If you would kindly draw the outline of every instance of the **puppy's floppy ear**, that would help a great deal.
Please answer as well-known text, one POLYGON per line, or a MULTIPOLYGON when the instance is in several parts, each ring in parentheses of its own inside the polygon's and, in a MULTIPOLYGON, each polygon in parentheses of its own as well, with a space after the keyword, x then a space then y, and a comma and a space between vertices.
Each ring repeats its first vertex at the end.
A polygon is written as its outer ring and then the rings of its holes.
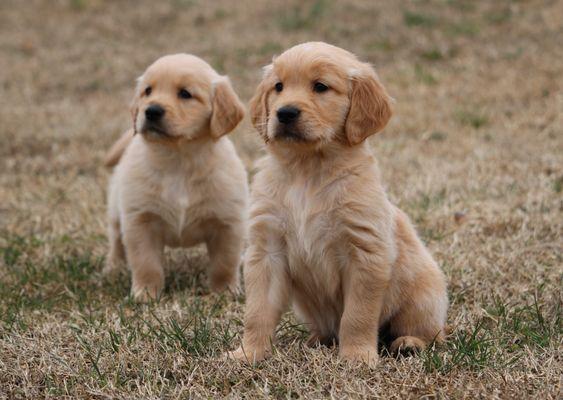
POLYGON ((271 77, 273 68, 271 64, 264 68, 264 74, 263 79, 257 88, 254 95, 250 101, 249 105, 251 121, 253 125, 264 139, 267 141, 267 127, 269 110, 267 102, 268 94, 272 87, 272 81, 271 77))
POLYGON ((351 74, 352 85, 350 99, 350 106, 345 126, 345 134, 350 145, 354 145, 361 142, 371 135, 377 133, 385 127, 389 120, 392 114, 392 110, 391 106, 393 101, 381 83, 372 67, 368 64, 363 64, 358 68, 353 70, 351 74))
POLYGON ((218 138, 232 131, 239 123, 243 119, 245 110, 239 98, 233 88, 228 77, 225 76, 214 82, 214 86, 213 109, 210 124, 210 132, 213 137, 218 138))
POLYGON ((137 78, 137 82, 135 90, 133 99, 130 105, 130 112, 132 117, 133 123, 133 135, 137 134, 137 131, 136 122, 139 109, 139 99, 141 92, 141 88, 142 84, 143 76, 139 76, 141 77, 137 78))

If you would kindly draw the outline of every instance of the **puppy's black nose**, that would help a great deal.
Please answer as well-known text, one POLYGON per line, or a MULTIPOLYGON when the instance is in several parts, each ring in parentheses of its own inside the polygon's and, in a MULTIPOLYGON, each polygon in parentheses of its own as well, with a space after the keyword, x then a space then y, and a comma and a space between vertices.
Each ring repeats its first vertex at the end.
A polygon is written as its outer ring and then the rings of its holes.
POLYGON ((153 122, 157 122, 164 116, 165 112, 164 108, 157 104, 151 104, 145 111, 145 115, 146 119, 153 122))
POLYGON ((299 116, 301 112, 301 110, 293 106, 285 106, 278 109, 277 113, 277 117, 280 123, 285 124, 289 124, 295 121, 299 116))

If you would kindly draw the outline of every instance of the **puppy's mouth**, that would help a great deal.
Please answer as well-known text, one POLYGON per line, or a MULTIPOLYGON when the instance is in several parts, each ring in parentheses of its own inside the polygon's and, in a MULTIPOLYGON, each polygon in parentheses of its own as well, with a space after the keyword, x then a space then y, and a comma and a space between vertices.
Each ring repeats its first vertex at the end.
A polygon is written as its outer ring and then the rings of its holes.
POLYGON ((148 121, 146 121, 143 125, 141 132, 141 133, 146 135, 148 134, 154 137, 171 138, 174 136, 170 134, 169 134, 161 124, 152 123, 148 121))
POLYGON ((275 131, 274 138, 275 140, 287 142, 300 142, 304 143, 310 141, 300 130, 294 127, 289 127, 279 126, 275 131))

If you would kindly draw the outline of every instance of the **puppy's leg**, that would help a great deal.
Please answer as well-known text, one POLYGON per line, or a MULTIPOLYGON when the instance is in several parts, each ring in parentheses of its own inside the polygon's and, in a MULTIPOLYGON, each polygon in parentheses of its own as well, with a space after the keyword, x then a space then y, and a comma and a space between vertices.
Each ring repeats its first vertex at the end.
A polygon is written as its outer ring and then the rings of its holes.
POLYGON ((126 258, 125 251, 121 235, 119 218, 110 220, 108 230, 108 236, 110 248, 103 271, 103 274, 107 275, 111 275, 125 265, 126 258))
POLYGON ((132 294, 136 300, 143 301, 157 298, 164 285, 164 273, 162 263, 164 246, 158 222, 155 216, 144 214, 132 218, 124 227, 124 241, 128 263, 132 273, 132 294))
POLYGON ((340 325, 339 335, 340 355, 343 359, 363 362, 372 367, 376 366, 378 361, 378 330, 383 298, 388 282, 388 273, 382 267, 380 272, 377 268, 371 268, 357 261, 349 265, 343 280, 344 309, 340 325))
POLYGON ((109 247, 110 247, 103 272, 105 275, 109 275, 119 270, 119 268, 125 265, 125 251, 122 239, 120 217, 120 213, 118 205, 119 187, 114 177, 111 177, 108 193, 108 231, 109 247))
POLYGON ((238 273, 242 255, 244 234, 242 226, 227 226, 218 229, 206 242, 207 247, 210 259, 209 282, 210 288, 214 291, 218 292, 228 288, 235 293, 238 289, 239 277, 238 273))
POLYGON ((441 342, 444 338, 444 327, 448 303, 445 281, 443 275, 433 263, 422 272, 422 276, 416 280, 416 287, 412 289, 409 301, 404 304, 389 324, 390 334, 396 337, 390 347, 390 353, 403 352, 415 352, 423 349, 430 343, 434 341, 441 342))
POLYGON ((258 362, 267 356, 274 339, 273 334, 283 312, 287 305, 289 286, 289 281, 287 275, 287 263, 284 256, 278 251, 270 253, 253 245, 247 251, 244 273, 246 292, 246 307, 243 340, 242 346, 229 354, 230 357, 252 363, 258 362))
POLYGON ((446 281, 445 276, 419 239, 408 217, 400 209, 395 209, 397 226, 396 234, 400 250, 398 260, 397 271, 408 270, 413 276, 408 284, 404 283, 400 290, 408 295, 396 314, 389 322, 389 333, 396 338, 389 347, 391 352, 401 351, 408 352, 420 350, 433 341, 440 341, 444 339, 444 327, 448 305, 446 281))

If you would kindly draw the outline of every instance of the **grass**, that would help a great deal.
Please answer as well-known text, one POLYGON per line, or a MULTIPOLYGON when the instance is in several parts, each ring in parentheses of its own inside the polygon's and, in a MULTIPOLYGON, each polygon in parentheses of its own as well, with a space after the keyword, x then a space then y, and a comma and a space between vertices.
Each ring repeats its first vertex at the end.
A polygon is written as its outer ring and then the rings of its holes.
POLYGON ((484 126, 488 123, 488 117, 481 112, 477 111, 469 110, 459 110, 456 114, 457 118, 461 124, 469 126, 475 129, 478 129, 484 126))
POLYGON ((419 81, 427 85, 433 85, 437 83, 437 79, 429 72, 423 67, 419 64, 415 64, 414 68, 415 74, 415 75, 419 81))
POLYGON ((410 27, 420 26, 425 27, 431 27, 436 24, 436 20, 433 16, 427 15, 421 13, 410 11, 404 11, 403 17, 405 24, 410 27))
POLYGON ((432 49, 422 53, 421 56, 425 59, 431 61, 438 61, 443 59, 444 58, 444 54, 438 49, 432 49))
POLYGON ((557 193, 561 193, 563 186, 563 176, 559 176, 561 177, 556 178, 553 183, 553 190, 557 193))
POLYGON ((480 371, 489 368, 505 370, 516 364, 525 354, 526 350, 531 348, 541 351, 549 348, 550 343, 559 339, 562 331, 561 316, 561 304, 559 300, 555 305, 555 309, 546 312, 541 307, 536 296, 532 296, 531 301, 518 305, 511 304, 502 299, 497 297, 493 299, 494 304, 491 308, 485 311, 485 315, 479 319, 468 329, 464 328, 456 329, 442 348, 431 347, 421 355, 427 372, 451 373, 455 370, 466 369, 480 371), (550 318, 546 319, 549 314, 550 318))
POLYGON ((330 0, 315 0, 313 1, 305 2, 305 4, 300 3, 290 7, 289 9, 284 12, 279 20, 280 27, 284 30, 287 31, 301 30, 314 27, 324 15, 330 6, 330 0))
MULTIPOLYGON (((236 7, 227 1, 140 1, 133 9, 124 2, 74 1, 37 1, 25 7, 13 0, 0 4, 0 166, 0 398, 522 398, 559 398, 562 369, 561 300, 561 195, 563 180, 561 99, 557 88, 561 78, 557 2, 464 1, 460 0, 412 2, 317 1, 257 2, 236 7), (391 357, 382 341, 380 365, 375 370, 339 363, 336 348, 306 348, 307 331, 290 311, 282 318, 272 359, 253 367, 222 360, 222 353, 239 345, 245 297, 210 294, 206 284, 207 255, 202 248, 167 251, 166 288, 160 300, 140 305, 130 299, 127 273, 107 281, 100 274, 106 253, 105 202, 108 172, 100 165, 106 150, 130 123, 128 107, 136 76, 160 54, 187 50, 203 57, 229 76, 242 99, 248 102, 260 78, 260 68, 289 45, 310 39, 324 39, 351 50, 373 65, 395 101, 395 116, 384 132, 370 139, 391 199, 409 214, 449 280, 449 340, 412 357, 391 357)), ((264 150, 248 119, 231 136, 249 172, 264 150)))

